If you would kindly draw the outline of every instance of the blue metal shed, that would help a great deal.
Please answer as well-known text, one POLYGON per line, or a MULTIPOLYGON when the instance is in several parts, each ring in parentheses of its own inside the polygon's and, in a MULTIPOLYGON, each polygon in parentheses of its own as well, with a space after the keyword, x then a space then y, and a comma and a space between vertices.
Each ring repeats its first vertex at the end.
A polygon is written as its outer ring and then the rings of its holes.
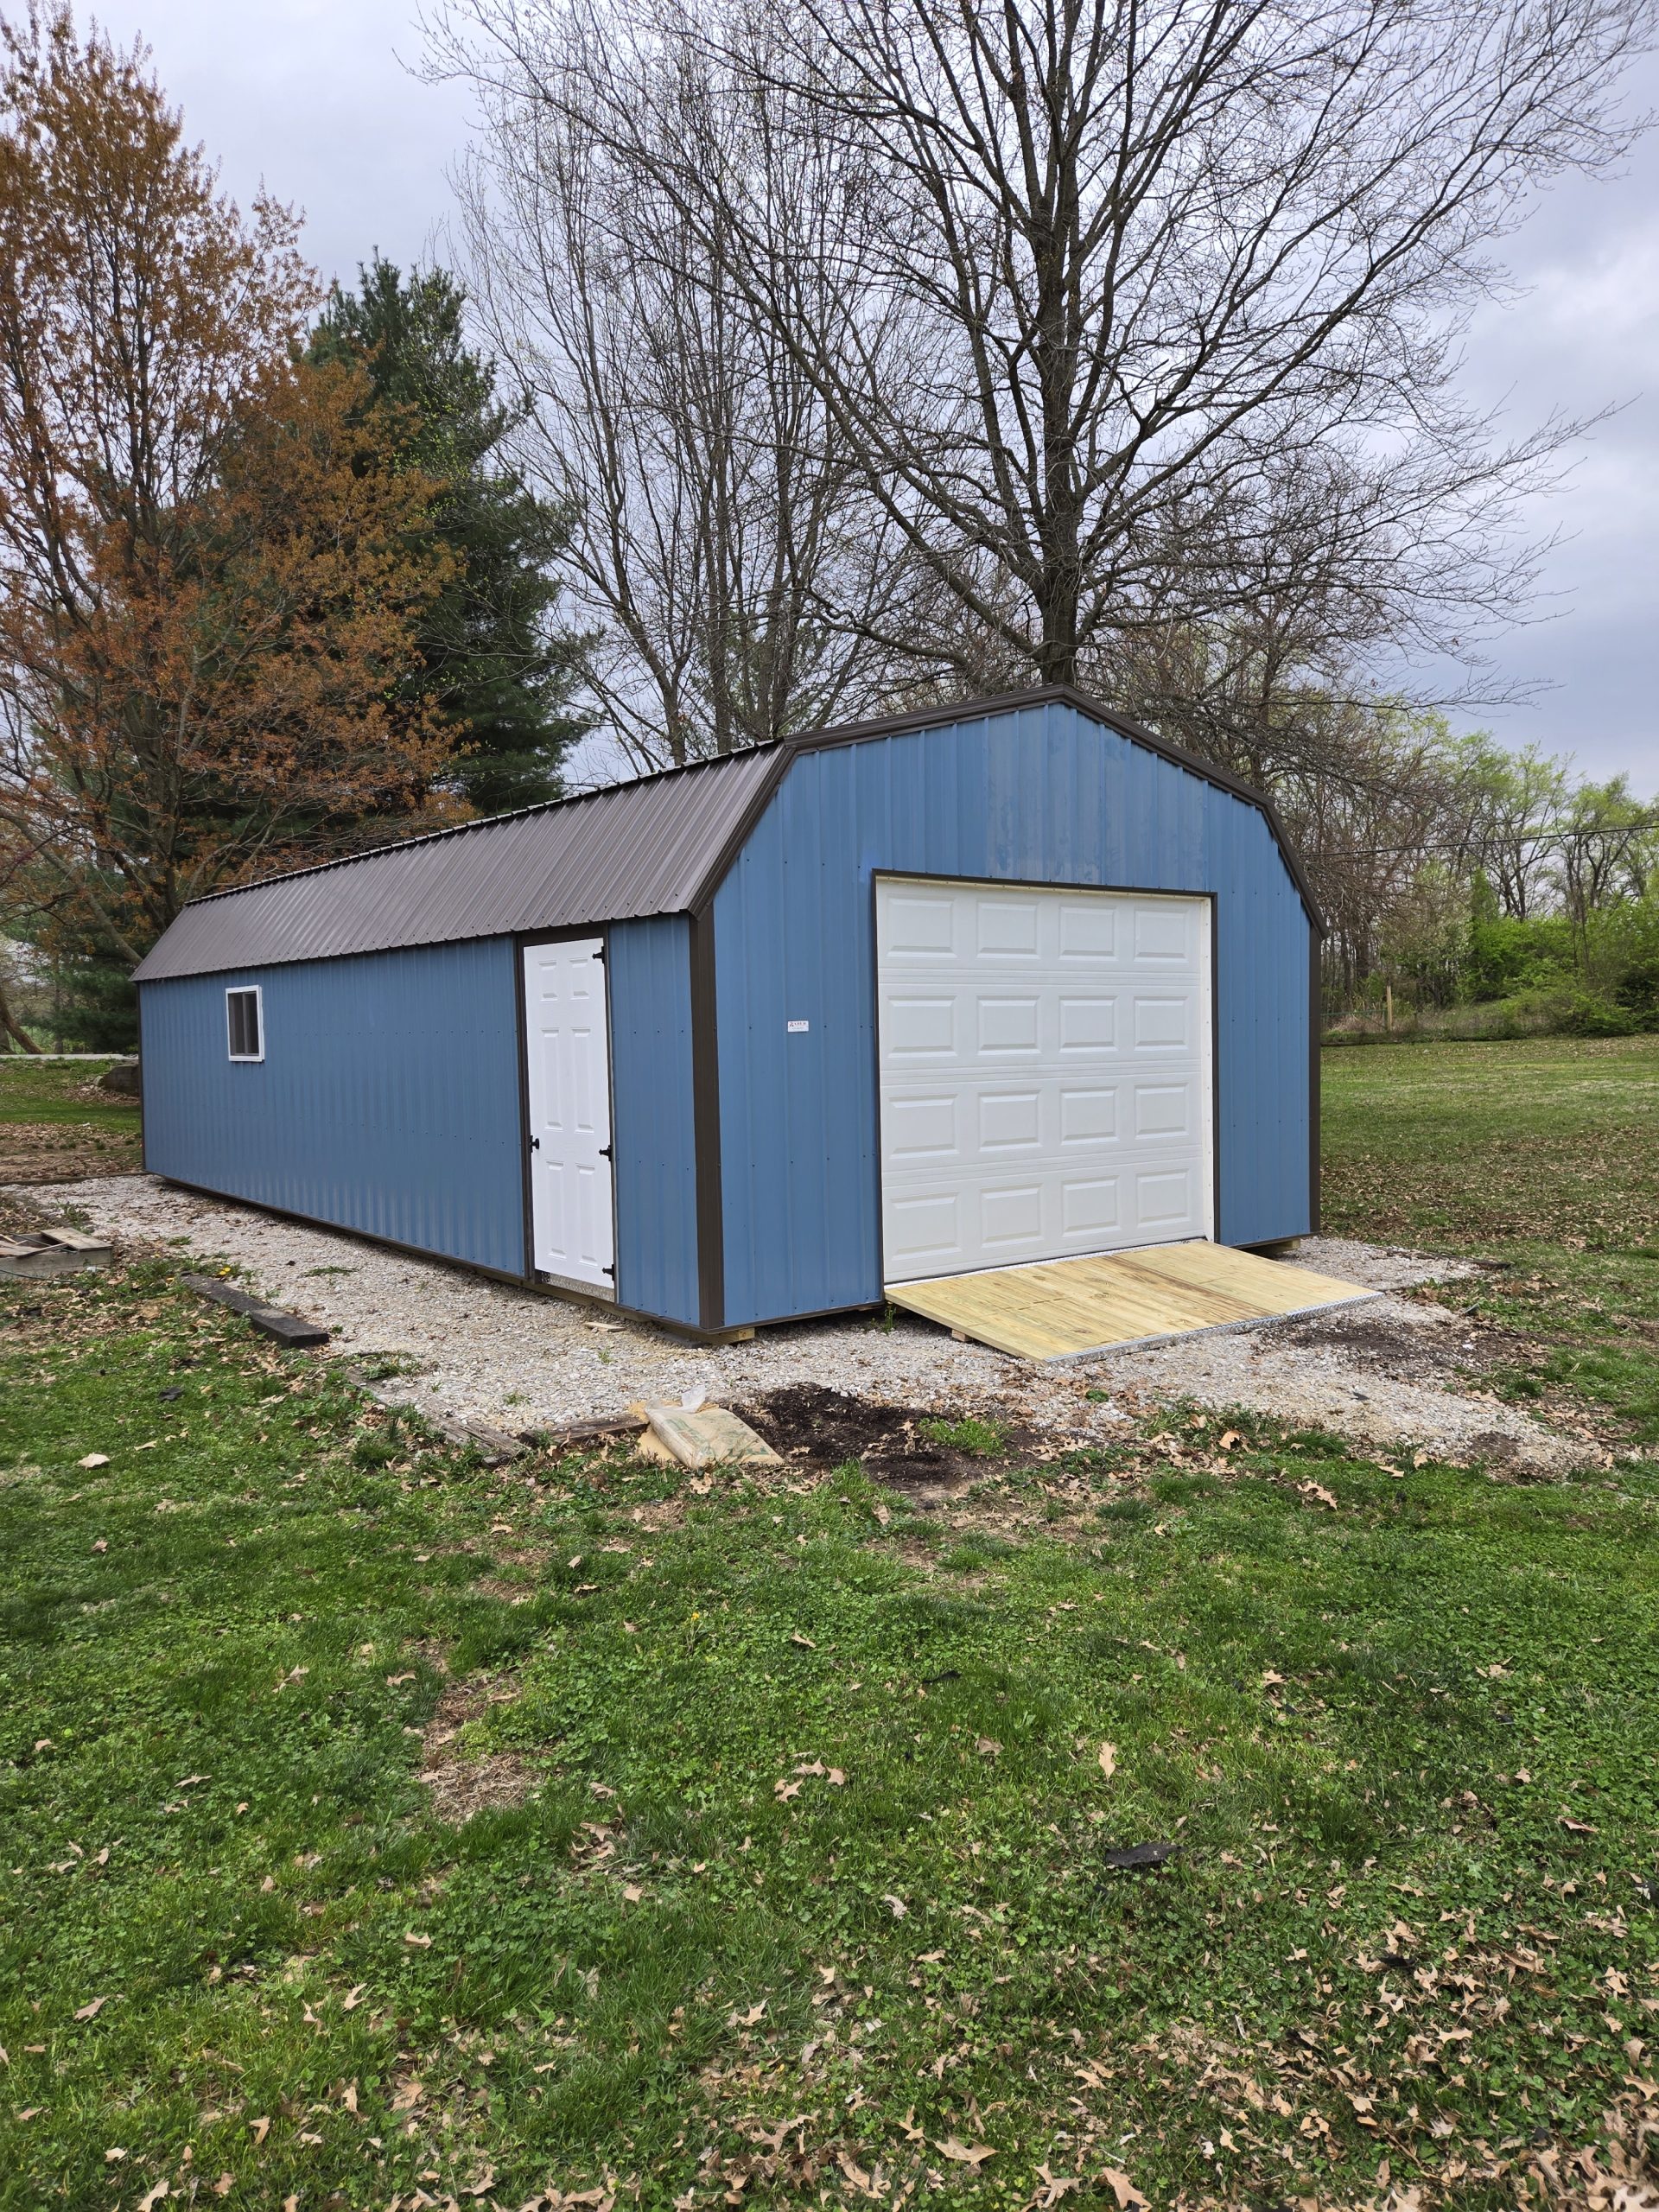
POLYGON ((703 1333, 875 1304, 895 1281, 1202 1235, 1243 1247, 1287 1241, 1318 1225, 1318 912, 1301 869, 1265 799, 1071 690, 1052 690, 820 733, 218 894, 187 907, 139 968, 146 1166, 168 1179, 548 1288, 579 1292, 703 1333))

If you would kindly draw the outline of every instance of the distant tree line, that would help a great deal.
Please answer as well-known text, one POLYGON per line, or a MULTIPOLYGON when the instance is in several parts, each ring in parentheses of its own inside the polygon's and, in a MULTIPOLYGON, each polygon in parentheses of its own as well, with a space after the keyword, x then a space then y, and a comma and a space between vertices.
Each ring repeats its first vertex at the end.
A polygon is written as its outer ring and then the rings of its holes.
POLYGON ((145 67, 52 8, 4 34, 0 100, 0 880, 2 1030, 47 998, 66 1039, 115 1043, 132 1018, 124 973, 187 898, 274 869, 556 793, 573 740, 591 777, 694 760, 842 719, 1059 681, 1076 683, 1271 793, 1305 850, 1332 922, 1326 978, 1332 1013, 1484 1000, 1524 1019, 1643 1020, 1653 822, 1627 791, 1451 731, 1483 690, 1484 642, 1527 606, 1539 558, 1518 520, 1583 425, 1556 419, 1510 441, 1461 396, 1458 332, 1499 283, 1493 249, 1541 186, 1618 160, 1619 76, 1651 25, 1644 0, 435 0, 430 66, 471 81, 483 123, 461 175, 463 274, 370 264, 354 290, 323 292, 279 206, 232 207, 145 67))

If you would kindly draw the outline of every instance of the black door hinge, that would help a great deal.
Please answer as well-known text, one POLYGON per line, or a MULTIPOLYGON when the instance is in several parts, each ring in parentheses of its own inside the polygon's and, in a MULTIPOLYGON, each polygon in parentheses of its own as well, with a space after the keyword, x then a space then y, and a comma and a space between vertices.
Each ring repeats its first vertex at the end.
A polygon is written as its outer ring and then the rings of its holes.
POLYGON ((535 1150, 540 1149, 541 1141, 538 1136, 532 1135, 530 1141, 531 1149, 535 1150))
POLYGON ((608 1161, 613 1160, 613 1152, 611 1145, 607 1145, 600 1149, 598 1156, 608 1161))

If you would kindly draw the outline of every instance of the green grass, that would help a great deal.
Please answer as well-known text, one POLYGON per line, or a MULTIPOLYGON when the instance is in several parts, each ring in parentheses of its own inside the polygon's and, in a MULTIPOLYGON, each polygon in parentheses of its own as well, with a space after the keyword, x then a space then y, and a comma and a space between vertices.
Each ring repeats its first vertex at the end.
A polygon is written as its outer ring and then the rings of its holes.
MULTIPOLYGON (((321 2212, 431 2200, 515 2207, 550 2188, 645 2206, 1119 2203, 1116 2173, 1159 2207, 1355 2205, 1414 2188, 1423 2203, 1497 2208, 1537 2197, 1536 2157, 1635 2160, 1659 1999, 1659 1470, 1649 1453, 1550 1486, 1356 1456, 1338 1438, 1173 1408, 1155 1433, 1036 1469, 1004 1459, 949 1510, 925 1515, 857 1474, 680 1491, 676 1472, 625 1458, 524 1460, 493 1473, 372 1406, 327 1362, 276 1352, 146 1261, 115 1274, 0 1288, 0 2205, 129 2212, 149 2196, 321 2212), (1180 1847, 1161 1872, 1114 1871, 1108 1854, 1148 1841, 1180 1847)), ((1509 1389, 1549 1410, 1587 1408, 1626 1453, 1651 1402, 1655 1053, 1647 1040, 1332 1054, 1329 1226, 1506 1260, 1459 1294, 1515 1347, 1509 1389)), ((969 1453, 1007 1440, 967 1416, 941 1438, 969 1453)))
POLYGON ((1464 2204, 1510 2204, 1529 2144, 1599 2140, 1659 1991, 1659 1923, 1632 1878, 1656 1873, 1659 1624, 1653 1471, 1530 1490, 1430 1466, 1394 1476, 1325 1437, 1253 1427, 1224 1459, 1210 1416, 1103 1461, 989 1479, 947 1516, 918 1516, 859 1477, 674 1500, 672 1472, 628 1459, 522 1463, 494 1475, 398 1429, 316 1363, 275 1352, 146 1266, 119 1277, 9 1289, 0 1424, 0 1714, 1 2203, 109 2207, 232 2176, 231 2204, 362 2207, 480 2184, 494 2202, 617 2182, 623 2202, 692 2203, 865 2202, 854 2172, 985 2204, 1032 2204, 1045 2167, 1104 2202, 1109 2167, 1163 2204, 1363 2195, 1380 2165, 1464 2204), (444 1825, 419 1781, 423 1727, 457 1684, 475 1694, 454 1751, 529 1772, 529 1798, 444 1825), (1105 1853, 1151 1840, 1182 1846, 1161 1873, 1112 1872, 1105 1853))
POLYGON ((1501 1384, 1518 1399, 1559 1393, 1604 1421, 1608 1441, 1659 1441, 1659 1037, 1593 1041, 1560 1040, 1339 1049, 1324 1054, 1325 1228, 1332 1232, 1480 1255, 1497 1264, 1480 1282, 1450 1295, 1464 1310, 1524 1339, 1501 1384))
POLYGON ((86 1124, 99 1128, 137 1129, 139 1116, 137 1099, 113 1096, 94 1098, 79 1096, 79 1091, 96 1084, 113 1063, 113 1058, 97 1061, 49 1061, 19 1053, 0 1055, 0 1124, 86 1124))

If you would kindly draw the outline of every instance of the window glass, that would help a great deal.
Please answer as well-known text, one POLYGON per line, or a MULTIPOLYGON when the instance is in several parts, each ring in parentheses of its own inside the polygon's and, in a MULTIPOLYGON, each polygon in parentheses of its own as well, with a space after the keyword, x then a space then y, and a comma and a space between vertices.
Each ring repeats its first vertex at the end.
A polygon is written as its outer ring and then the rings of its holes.
POLYGON ((263 1057, 262 1048, 259 994, 257 988, 233 989, 226 993, 229 1051, 232 1059, 257 1059, 263 1057))

